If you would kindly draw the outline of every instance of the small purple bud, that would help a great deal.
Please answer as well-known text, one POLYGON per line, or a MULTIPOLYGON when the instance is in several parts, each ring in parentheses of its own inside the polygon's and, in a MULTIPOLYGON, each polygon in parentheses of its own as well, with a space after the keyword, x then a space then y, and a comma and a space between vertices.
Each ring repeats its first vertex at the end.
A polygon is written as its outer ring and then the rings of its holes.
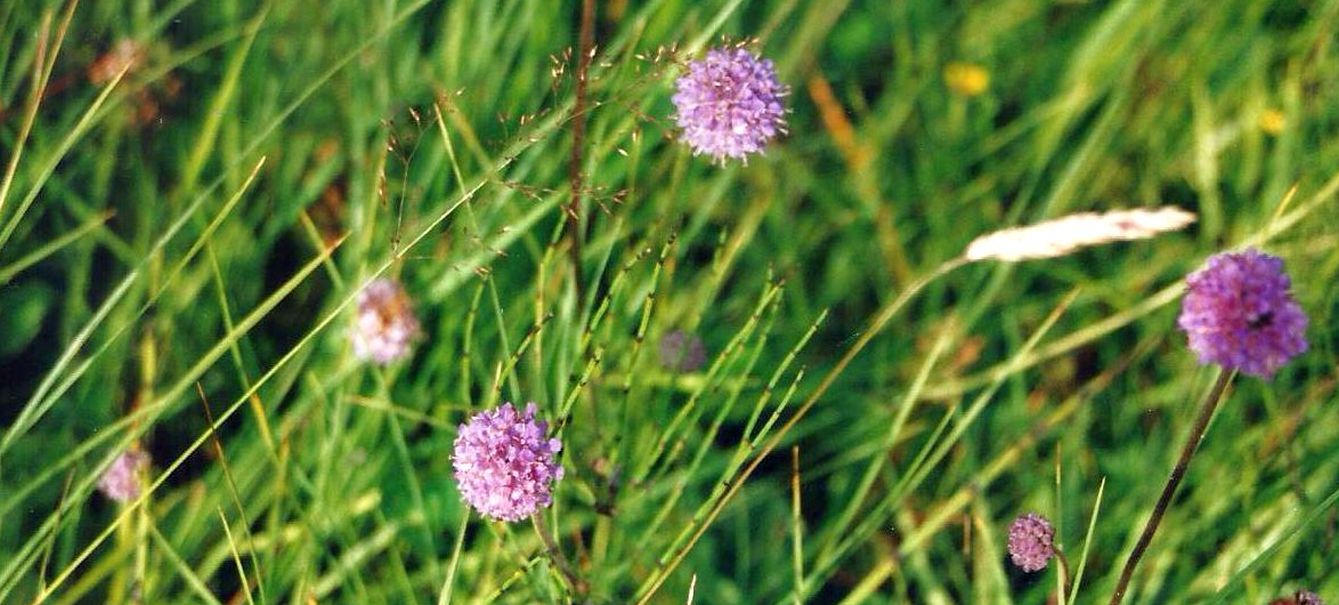
POLYGON ((1045 569, 1050 558, 1055 555, 1054 541, 1054 529, 1050 522, 1042 516, 1032 513, 1027 513, 1014 520, 1009 529, 1007 548, 1013 563, 1025 572, 1036 572, 1045 569))

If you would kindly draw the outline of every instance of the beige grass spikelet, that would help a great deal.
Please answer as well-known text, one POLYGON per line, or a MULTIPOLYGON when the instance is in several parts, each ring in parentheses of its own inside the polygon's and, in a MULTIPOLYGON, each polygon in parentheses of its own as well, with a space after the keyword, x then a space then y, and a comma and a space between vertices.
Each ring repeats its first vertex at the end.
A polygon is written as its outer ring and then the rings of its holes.
POLYGON ((964 258, 969 261, 996 260, 1008 262, 1064 256, 1079 249, 1119 241, 1126 241, 1151 238, 1162 233, 1181 229, 1196 221, 1196 215, 1171 205, 1152 209, 1117 210, 1104 213, 1089 212, 1073 214, 1032 225, 999 230, 977 238, 968 245, 964 258))

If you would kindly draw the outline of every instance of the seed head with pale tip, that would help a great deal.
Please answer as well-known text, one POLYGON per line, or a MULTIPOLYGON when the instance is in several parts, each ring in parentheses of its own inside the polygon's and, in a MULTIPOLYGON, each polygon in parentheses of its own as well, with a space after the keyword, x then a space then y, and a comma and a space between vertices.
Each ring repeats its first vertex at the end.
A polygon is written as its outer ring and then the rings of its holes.
POLYGON ((1161 208, 1118 210, 1101 213, 1088 212, 1072 214, 1030 225, 1003 229, 978 237, 971 242, 963 256, 968 261, 995 260, 1009 262, 1060 257, 1084 248, 1116 242, 1151 238, 1163 233, 1182 229, 1195 221, 1195 215, 1175 207, 1165 206, 1161 208))

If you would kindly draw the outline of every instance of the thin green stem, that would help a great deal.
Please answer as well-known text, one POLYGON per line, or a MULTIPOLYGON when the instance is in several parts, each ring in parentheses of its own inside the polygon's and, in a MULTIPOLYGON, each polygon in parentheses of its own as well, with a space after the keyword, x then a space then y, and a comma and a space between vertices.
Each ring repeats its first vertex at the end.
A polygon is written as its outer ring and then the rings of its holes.
POLYGON ((543 510, 531 515, 532 525, 544 544, 548 555, 571 585, 574 591, 584 595, 588 590, 588 584, 578 576, 558 546, 555 540, 549 533, 543 518, 543 510))

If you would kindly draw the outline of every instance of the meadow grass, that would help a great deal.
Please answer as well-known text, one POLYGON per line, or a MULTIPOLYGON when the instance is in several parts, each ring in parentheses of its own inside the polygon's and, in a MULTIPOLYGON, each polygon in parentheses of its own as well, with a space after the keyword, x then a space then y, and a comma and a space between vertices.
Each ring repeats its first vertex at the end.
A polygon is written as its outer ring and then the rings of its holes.
POLYGON ((586 91, 577 91, 579 0, 123 1, 22 0, 0 4, 0 593, 0 603, 1105 603, 1217 371, 1198 364, 1174 324, 1185 276, 1214 252, 1253 245, 1285 258, 1310 325, 1310 350, 1271 379, 1235 378, 1132 584, 1129 603, 1265 603, 1305 587, 1339 601, 1339 414, 1334 413, 1339 267, 1339 1, 993 0, 965 3, 857 0, 611 0, 597 2, 586 91), (716 164, 676 142, 670 97, 683 63, 723 40, 748 40, 790 86, 788 134, 750 161, 716 164), (534 524, 489 522, 465 507, 452 479, 452 439, 470 413, 506 402, 535 402, 563 446, 554 502, 534 524), (1076 212, 1165 205, 1197 213, 1187 231, 1023 263, 962 262, 965 246, 981 234, 1076 212), (378 275, 397 278, 413 298, 423 331, 409 359, 380 368, 355 358, 348 337, 360 287, 378 275), (1014 569, 1004 549, 1009 521, 1030 510, 1051 518, 1075 579, 1014 569), (95 490, 99 475, 132 443, 152 455, 138 500, 118 505, 95 490), (665 368, 658 340, 675 329, 702 336, 709 357, 699 370, 665 368), (572 154, 576 120, 585 121, 579 154, 572 154))

